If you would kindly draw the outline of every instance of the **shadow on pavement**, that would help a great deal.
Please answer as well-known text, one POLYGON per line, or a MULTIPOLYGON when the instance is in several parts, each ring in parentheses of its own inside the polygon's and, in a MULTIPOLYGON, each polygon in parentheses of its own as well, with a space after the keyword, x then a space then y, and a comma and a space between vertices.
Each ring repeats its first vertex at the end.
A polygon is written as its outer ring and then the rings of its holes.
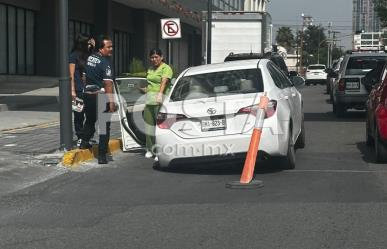
POLYGON ((13 96, 6 96, 0 97, 0 103, 7 105, 9 111, 45 111, 50 112, 59 110, 59 105, 58 101, 57 96, 46 96, 26 95, 17 95, 13 96), (50 108, 46 109, 49 104, 50 108))
POLYGON ((362 156, 362 159, 367 163, 375 163, 374 148, 367 146, 366 142, 357 142, 356 145, 362 156))
POLYGON ((319 113, 304 113, 304 119, 305 121, 326 122, 365 122, 366 115, 365 112, 359 111, 349 111, 341 118, 336 117, 334 113, 333 112, 319 113))
MULTIPOLYGON (((213 162, 204 164, 194 163, 176 164, 166 168, 160 168, 159 163, 154 163, 153 168, 158 171, 183 174, 211 175, 241 175, 243 168, 244 160, 239 159, 237 160, 230 160, 222 162, 213 162)), ((259 160, 256 164, 254 173, 258 175, 263 174, 277 173, 283 170, 279 166, 275 165, 274 160, 267 159, 269 160, 259 160)))

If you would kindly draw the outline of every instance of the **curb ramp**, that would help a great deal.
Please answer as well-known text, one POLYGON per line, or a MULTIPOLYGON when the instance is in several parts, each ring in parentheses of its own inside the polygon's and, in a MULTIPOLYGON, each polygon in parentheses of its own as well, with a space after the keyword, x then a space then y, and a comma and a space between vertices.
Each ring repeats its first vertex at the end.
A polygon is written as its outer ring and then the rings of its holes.
MULTIPOLYGON (((81 164, 83 162, 89 161, 94 159, 98 157, 98 145, 92 145, 94 146, 90 149, 77 149, 66 152, 63 157, 62 162, 63 166, 64 166, 71 169, 75 168, 81 164)), ((122 141, 119 139, 111 139, 109 140, 108 149, 108 153, 112 154, 122 149, 122 141)))

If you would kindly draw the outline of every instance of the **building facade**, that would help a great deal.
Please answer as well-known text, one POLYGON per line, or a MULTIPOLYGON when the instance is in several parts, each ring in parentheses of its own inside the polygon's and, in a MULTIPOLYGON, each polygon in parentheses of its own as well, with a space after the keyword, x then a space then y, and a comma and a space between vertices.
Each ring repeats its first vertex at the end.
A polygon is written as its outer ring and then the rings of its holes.
MULTIPOLYGON (((180 71, 187 67, 201 63, 201 11, 207 9, 207 0, 78 0, 68 0, 68 30, 69 52, 75 38, 80 33, 92 36, 100 34, 106 34, 113 38, 114 50, 113 62, 116 76, 128 72, 131 59, 136 58, 142 61, 147 67, 148 59, 148 51, 154 47, 160 47, 166 55, 171 53, 171 64, 180 71), (169 17, 181 18, 182 39, 172 40, 171 47, 167 46, 167 41, 161 38, 161 30, 160 19, 169 17)), ((26 75, 51 76, 55 77, 59 74, 58 27, 59 0, 0 0, 0 69, 0 75, 26 75)), ((244 0, 213 0, 213 8, 220 10, 242 10, 244 4, 244 0)))
POLYGON ((373 0, 353 0, 353 32, 354 34, 364 32, 379 32, 380 30, 380 21, 374 9, 374 4, 373 0))

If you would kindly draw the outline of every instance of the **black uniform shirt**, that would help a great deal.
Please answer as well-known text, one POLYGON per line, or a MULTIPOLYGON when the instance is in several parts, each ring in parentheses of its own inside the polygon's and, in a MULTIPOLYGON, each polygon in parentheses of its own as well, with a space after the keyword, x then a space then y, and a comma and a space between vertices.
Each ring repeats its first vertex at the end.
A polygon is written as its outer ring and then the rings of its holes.
POLYGON ((104 87, 104 80, 108 80, 113 81, 112 71, 111 67, 110 62, 106 57, 104 57, 99 53, 95 53, 88 57, 85 71, 86 73, 86 79, 87 85, 97 85, 102 88, 104 87))

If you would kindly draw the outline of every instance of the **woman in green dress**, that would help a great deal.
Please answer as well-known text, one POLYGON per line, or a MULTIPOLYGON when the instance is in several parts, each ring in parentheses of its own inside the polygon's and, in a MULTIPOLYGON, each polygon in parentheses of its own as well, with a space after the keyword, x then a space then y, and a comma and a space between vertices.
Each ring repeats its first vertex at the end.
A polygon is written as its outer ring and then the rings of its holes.
POLYGON ((147 151, 145 155, 146 158, 151 158, 155 156, 155 161, 159 160, 155 154, 154 148, 155 142, 155 134, 156 118, 163 100, 163 97, 166 91, 170 86, 170 81, 173 75, 173 72, 170 66, 163 62, 163 58, 162 51, 158 48, 153 48, 149 53, 151 65, 147 72, 147 77, 148 85, 146 89, 147 96, 145 109, 144 110, 144 115, 146 138, 146 145, 147 151))

